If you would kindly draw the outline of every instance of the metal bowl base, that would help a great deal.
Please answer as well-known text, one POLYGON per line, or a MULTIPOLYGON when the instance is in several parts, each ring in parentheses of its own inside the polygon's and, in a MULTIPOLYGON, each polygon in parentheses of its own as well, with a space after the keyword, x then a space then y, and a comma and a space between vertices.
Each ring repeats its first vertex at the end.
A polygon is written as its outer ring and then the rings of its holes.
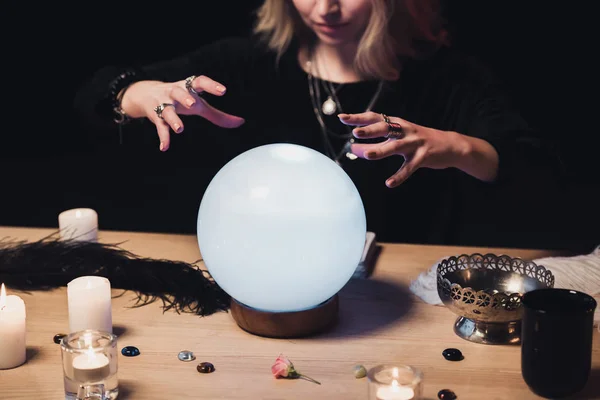
POLYGON ((454 331, 459 337, 472 342, 481 344, 498 345, 515 345, 520 344, 521 326, 520 321, 505 322, 499 323, 493 323, 477 321, 463 317, 458 317, 454 325, 454 331))

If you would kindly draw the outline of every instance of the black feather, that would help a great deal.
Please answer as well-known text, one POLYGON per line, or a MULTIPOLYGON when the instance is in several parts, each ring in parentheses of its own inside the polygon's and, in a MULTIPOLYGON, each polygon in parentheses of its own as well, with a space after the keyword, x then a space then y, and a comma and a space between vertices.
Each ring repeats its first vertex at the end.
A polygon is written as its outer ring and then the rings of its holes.
POLYGON ((140 257, 122 248, 120 244, 113 244, 68 240, 61 240, 56 233, 34 242, 18 241, 5 238, 0 240, 0 280, 13 290, 27 291, 45 291, 66 286, 72 280, 81 276, 101 276, 109 279, 112 288, 136 292, 137 298, 134 307, 150 304, 160 300, 164 311, 173 310, 179 313, 183 312, 206 316, 216 312, 228 310, 230 298, 217 284, 206 270, 201 269, 198 265, 202 260, 191 263, 161 259, 140 257))

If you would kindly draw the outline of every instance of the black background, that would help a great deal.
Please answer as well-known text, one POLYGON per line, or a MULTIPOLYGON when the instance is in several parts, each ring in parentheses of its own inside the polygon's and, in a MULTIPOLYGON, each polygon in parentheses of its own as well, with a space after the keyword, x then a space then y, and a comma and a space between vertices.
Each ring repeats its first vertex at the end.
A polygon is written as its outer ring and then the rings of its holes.
MULTIPOLYGON (((0 225, 56 227, 58 212, 71 207, 93 207, 99 211, 101 228, 174 232, 195 232, 196 214, 202 190, 213 172, 195 169, 194 154, 181 161, 176 154, 160 154, 154 147, 143 151, 117 145, 99 146, 91 143, 73 114, 72 105, 76 88, 97 69, 107 64, 155 61, 177 55, 220 37, 247 34, 250 30, 258 0, 224 0, 216 2, 171 1, 154 3, 137 1, 117 2, 83 2, 66 5, 4 2, 2 14, 2 99, 0 157, 2 182, 0 192, 0 225)), ((514 213, 510 230, 499 229, 493 215, 480 215, 480 226, 496 235, 482 235, 477 232, 463 238, 461 244, 506 245, 517 247, 587 247, 600 243, 598 208, 600 183, 597 151, 599 134, 595 55, 598 40, 591 2, 485 1, 449 1, 446 11, 456 46, 485 60, 506 83, 512 97, 541 137, 552 142, 560 153, 560 162, 554 172, 556 186, 528 191, 526 187, 515 193, 506 193, 518 207, 518 198, 529 199, 530 207, 514 213), (528 234, 514 235, 521 223, 528 234)))

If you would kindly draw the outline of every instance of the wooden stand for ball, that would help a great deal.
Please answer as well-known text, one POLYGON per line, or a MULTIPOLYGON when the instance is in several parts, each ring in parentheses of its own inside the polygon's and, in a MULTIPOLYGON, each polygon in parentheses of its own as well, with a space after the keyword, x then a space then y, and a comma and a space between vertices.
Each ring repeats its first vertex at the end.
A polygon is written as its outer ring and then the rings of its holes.
POLYGON ((296 338, 310 336, 324 331, 330 328, 337 320, 339 305, 338 294, 316 307, 307 310, 294 312, 272 312, 260 311, 247 306, 233 299, 231 301, 231 312, 234 319, 240 328, 255 335, 273 338, 296 338))

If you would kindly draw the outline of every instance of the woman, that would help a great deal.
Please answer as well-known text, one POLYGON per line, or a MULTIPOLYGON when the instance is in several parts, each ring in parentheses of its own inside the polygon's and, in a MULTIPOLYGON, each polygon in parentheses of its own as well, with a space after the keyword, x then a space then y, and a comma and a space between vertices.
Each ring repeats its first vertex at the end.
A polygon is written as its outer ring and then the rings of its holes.
POLYGON ((220 40, 176 59, 124 71, 111 67, 105 68, 80 92, 76 104, 87 117, 97 116, 121 124, 131 119, 146 119, 152 122, 158 135, 160 151, 166 152, 171 147, 172 133, 188 132, 201 142, 193 145, 202 155, 211 155, 221 163, 249 148, 271 142, 292 142, 322 151, 341 165, 355 182, 365 202, 369 229, 376 232, 382 240, 410 242, 447 242, 454 219, 460 218, 460 187, 504 180, 514 168, 513 145, 527 129, 526 124, 513 109, 490 74, 473 60, 449 49, 438 2, 433 0, 266 0, 259 9, 253 37, 220 40), (231 131, 210 128, 210 124, 220 128, 237 128, 231 131))

